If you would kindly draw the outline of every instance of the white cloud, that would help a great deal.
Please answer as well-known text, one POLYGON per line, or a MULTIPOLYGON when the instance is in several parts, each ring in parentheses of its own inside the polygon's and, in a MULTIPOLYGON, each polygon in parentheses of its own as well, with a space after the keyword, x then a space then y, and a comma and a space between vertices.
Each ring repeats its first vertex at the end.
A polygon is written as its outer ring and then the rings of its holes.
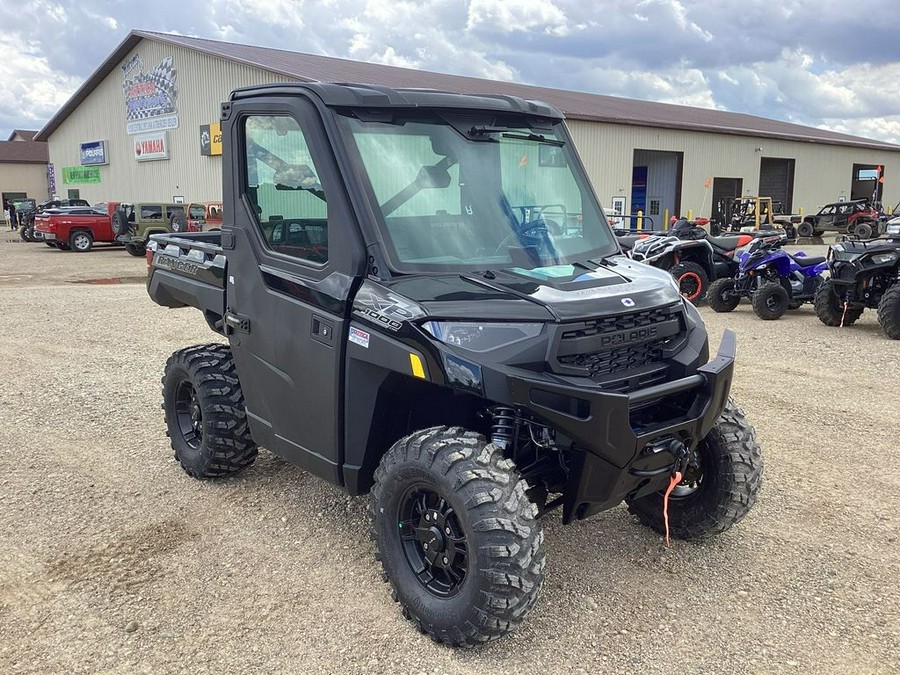
POLYGON ((178 33, 464 75, 736 111, 896 141, 900 98, 892 93, 900 76, 894 33, 900 14, 896 0, 868 0, 864 10, 843 0, 785 0, 776 8, 767 0, 743 0, 737 13, 732 0, 609 0, 600 5, 579 0, 329 0, 157 0, 151 15, 142 4, 99 0, 24 0, 0 4, 0 136, 12 127, 41 126, 82 79, 91 73, 132 28, 178 33))
POLYGON ((497 31, 505 33, 532 31, 536 29, 558 37, 566 36, 570 31, 566 15, 552 0, 470 0, 466 28, 470 30, 478 28, 497 31))

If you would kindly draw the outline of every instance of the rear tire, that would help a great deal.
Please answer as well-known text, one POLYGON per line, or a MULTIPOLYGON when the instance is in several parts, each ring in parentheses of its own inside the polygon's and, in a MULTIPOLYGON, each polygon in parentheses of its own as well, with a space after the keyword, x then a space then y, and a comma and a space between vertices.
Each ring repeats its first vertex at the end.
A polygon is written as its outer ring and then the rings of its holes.
MULTIPOLYGON (((682 539, 704 539, 725 531, 741 520, 754 505, 761 485, 763 468, 761 450, 756 440, 754 429, 747 421, 742 410, 729 398, 724 410, 712 430, 697 444, 696 455, 699 460, 698 466, 687 468, 683 481, 674 489, 668 505, 670 532, 674 537, 682 539)), ((666 532, 663 517, 663 494, 659 492, 632 500, 626 500, 629 510, 644 524, 661 533, 666 532)))
POLYGON ((527 484, 510 459, 504 459, 500 450, 479 434, 459 428, 439 427, 416 432, 398 441, 381 459, 372 490, 372 532, 385 578, 391 585, 393 599, 401 604, 404 616, 436 642, 456 647, 470 647, 502 637, 519 626, 536 603, 543 580, 544 555, 541 549, 543 534, 535 518, 537 511, 526 495, 527 484))
POLYGON ((129 243, 125 245, 126 251, 131 255, 136 257, 140 257, 145 255, 145 246, 142 244, 129 243))
POLYGON ((752 300, 752 304, 754 311, 758 317, 764 320, 777 320, 787 311, 790 298, 787 292, 781 284, 773 282, 767 282, 762 285, 753 293, 752 300))
POLYGON ((813 224, 807 221, 803 221, 797 228, 797 236, 807 238, 814 236, 815 230, 813 224))
POLYGON ((900 283, 896 283, 884 293, 879 303, 878 310, 878 320, 885 334, 890 338, 895 340, 900 339, 900 283))
POLYGON ((814 300, 814 308, 817 316, 822 323, 831 327, 850 326, 858 320, 864 311, 864 307, 847 307, 846 312, 834 288, 834 282, 830 279, 826 279, 817 290, 814 300))
POLYGON ((28 226, 29 227, 20 227, 19 232, 20 239, 26 242, 32 242, 31 235, 32 231, 32 227, 28 226))
POLYGON ((250 434, 242 392, 229 347, 221 344, 208 344, 191 347, 177 351, 168 359, 162 380, 163 404, 168 435, 176 458, 187 473, 196 478, 211 478, 224 476, 237 472, 253 463, 258 453, 258 449, 250 434))
POLYGON ((681 294, 693 304, 698 305, 706 296, 709 285, 709 278, 703 267, 693 262, 687 261, 674 265, 669 271, 678 283, 681 294))
POLYGON ((91 250, 93 243, 93 238, 90 232, 84 231, 75 231, 70 235, 69 244, 72 250, 76 252, 87 252, 91 250))
POLYGON ((707 298, 710 308, 719 313, 725 313, 733 311, 739 304, 741 299, 739 295, 734 294, 735 283, 733 279, 728 278, 725 278, 714 281, 709 287, 707 298))

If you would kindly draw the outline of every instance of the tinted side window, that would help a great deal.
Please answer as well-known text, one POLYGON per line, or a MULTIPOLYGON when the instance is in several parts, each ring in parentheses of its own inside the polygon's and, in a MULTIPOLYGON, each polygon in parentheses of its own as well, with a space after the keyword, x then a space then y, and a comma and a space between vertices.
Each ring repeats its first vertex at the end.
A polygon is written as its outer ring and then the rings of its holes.
POLYGON ((141 220, 162 220, 162 206, 151 206, 145 205, 141 207, 140 216, 141 220))
POLYGON ((244 123, 246 163, 246 183, 244 190, 256 212, 257 224, 268 246, 272 250, 316 263, 325 263, 328 259, 327 201, 304 132, 293 118, 285 116, 248 116, 244 123))

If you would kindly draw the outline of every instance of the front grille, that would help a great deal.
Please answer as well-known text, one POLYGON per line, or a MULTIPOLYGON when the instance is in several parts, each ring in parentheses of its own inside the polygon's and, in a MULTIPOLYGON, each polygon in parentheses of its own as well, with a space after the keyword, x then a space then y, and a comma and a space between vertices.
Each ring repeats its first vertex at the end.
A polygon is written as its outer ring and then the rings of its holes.
POLYGON ((608 351, 601 351, 585 354, 579 354, 559 357, 558 362, 565 366, 587 369, 593 378, 600 378, 632 370, 660 361, 662 357, 662 348, 660 343, 645 343, 637 345, 620 348, 608 351))
POLYGON ((562 374, 577 374, 590 377, 607 389, 622 392, 643 388, 667 380, 668 368, 664 356, 664 349, 684 334, 684 321, 679 304, 671 306, 611 316, 600 317, 562 327, 554 352, 553 369, 562 374), (651 338, 649 332, 656 329, 651 338))
POLYGON ((604 317, 586 321, 576 329, 563 332, 561 340, 587 337, 622 330, 649 326, 669 319, 672 315, 669 308, 658 308, 656 309, 615 316, 604 317))

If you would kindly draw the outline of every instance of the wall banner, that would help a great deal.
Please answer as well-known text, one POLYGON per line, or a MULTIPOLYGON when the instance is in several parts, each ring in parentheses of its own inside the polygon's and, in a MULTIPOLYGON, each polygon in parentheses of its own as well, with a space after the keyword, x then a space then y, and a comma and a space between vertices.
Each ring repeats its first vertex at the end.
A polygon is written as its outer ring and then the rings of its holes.
POLYGON ((177 111, 177 72, 173 65, 173 57, 166 57, 150 71, 145 72, 143 62, 138 53, 121 65, 124 77, 123 86, 126 116, 126 130, 128 134, 133 134, 177 128, 179 124, 177 111))
POLYGON ((64 184, 97 184, 101 182, 101 171, 99 167, 88 167, 78 166, 76 167, 63 167, 62 171, 64 184))
POLYGON ((47 168, 49 193, 52 197, 56 192, 56 175, 55 168, 53 163, 48 163, 47 168))
POLYGON ((168 160, 167 132, 161 131, 159 132, 149 133, 136 136, 133 137, 134 158, 138 161, 168 160))
POLYGON ((217 156, 222 154, 222 139, 221 124, 217 122, 206 125, 201 125, 200 130, 200 145, 201 155, 206 156, 217 156))

